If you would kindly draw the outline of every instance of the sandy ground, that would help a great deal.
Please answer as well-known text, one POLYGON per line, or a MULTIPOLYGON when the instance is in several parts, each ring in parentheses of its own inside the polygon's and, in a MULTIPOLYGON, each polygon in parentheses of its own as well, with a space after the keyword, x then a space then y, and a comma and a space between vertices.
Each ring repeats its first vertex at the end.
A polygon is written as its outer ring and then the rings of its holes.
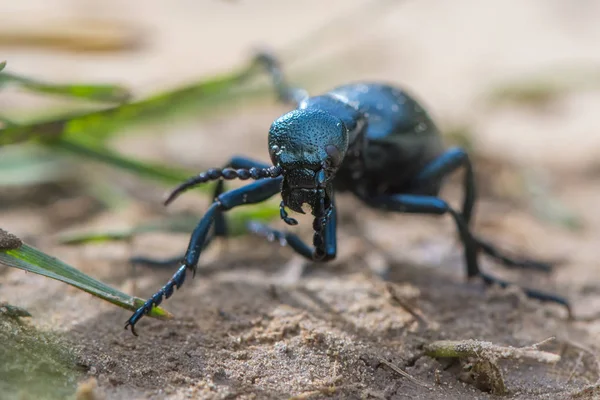
MULTIPOLYGON (((477 210, 475 230, 504 248, 545 259, 566 258, 567 262, 550 275, 509 271, 483 258, 485 269, 524 285, 555 291, 572 300, 577 321, 568 321, 562 308, 528 300, 517 290, 485 289, 481 282, 464 280, 462 253, 451 222, 447 219, 378 214, 344 197, 341 202, 340 257, 333 264, 308 268, 300 277, 298 260, 289 250, 248 237, 229 241, 227 247, 215 246, 201 259, 200 272, 164 305, 178 317, 168 322, 146 319, 138 325, 139 338, 121 329, 129 313, 42 277, 0 269, 0 299, 29 310, 33 315, 29 328, 3 318, 0 325, 5 354, 30 366, 25 371, 3 366, 2 393, 40 393, 60 398, 89 376, 98 380, 96 392, 108 399, 261 398, 351 398, 486 399, 495 397, 462 380, 461 367, 424 356, 423 344, 440 339, 480 339, 504 345, 527 346, 553 336, 557 339, 543 348, 563 355, 555 366, 509 361, 501 363, 510 399, 600 398, 598 390, 580 391, 599 379, 594 355, 598 350, 600 295, 596 246, 600 232, 598 156, 600 149, 597 114, 600 98, 592 86, 562 96, 545 107, 489 106, 485 94, 508 78, 597 68, 600 6, 594 1, 462 1, 402 1, 375 16, 363 11, 352 23, 329 23, 334 31, 312 42, 306 58, 290 64, 289 75, 310 71, 309 88, 314 92, 354 79, 380 79, 400 83, 418 95, 446 130, 466 123, 474 133, 482 197, 477 210), (534 217, 531 200, 502 190, 521 171, 546 171, 552 194, 581 219, 582 228, 576 232, 534 217), (422 316, 419 320, 392 300, 386 289, 387 282, 422 316), (383 358, 430 386, 415 384, 381 364, 383 358), (384 280, 375 271, 388 270, 384 280)), ((170 3, 155 1, 27 1, 1 5, 0 20, 4 26, 67 18, 117 18, 143 30, 145 45, 134 54, 82 55, 14 49, 1 50, 13 70, 55 80, 87 79, 123 82, 141 95, 238 65, 261 43, 282 49, 310 31, 370 3, 363 1, 264 1, 229 2, 203 1, 170 3)), ((139 268, 133 272, 126 262, 129 255, 176 255, 186 247, 187 235, 142 235, 131 243, 69 247, 56 245, 56 236, 68 230, 122 227, 165 214, 189 210, 201 215, 207 202, 190 195, 167 211, 157 210, 164 188, 135 182, 149 197, 114 214, 95 210, 93 200, 69 189, 20 194, 2 192, 1 227, 108 283, 145 298, 168 280, 173 271, 139 268)), ((243 153, 266 159, 265 143, 267 126, 286 108, 275 105, 249 108, 181 125, 162 124, 151 141, 133 137, 116 144, 134 155, 160 158, 201 168, 221 164, 230 154, 243 153)), ((8 112, 47 104, 27 96, 1 97, 0 106, 8 112)), ((442 193, 453 203, 460 199, 459 185, 452 184, 442 193)))

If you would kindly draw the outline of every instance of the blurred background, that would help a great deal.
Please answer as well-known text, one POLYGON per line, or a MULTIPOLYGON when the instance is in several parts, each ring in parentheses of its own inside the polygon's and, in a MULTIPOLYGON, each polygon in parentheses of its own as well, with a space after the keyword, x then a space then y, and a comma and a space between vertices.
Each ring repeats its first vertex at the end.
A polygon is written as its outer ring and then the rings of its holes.
MULTIPOLYGON (((600 51, 600 3, 592 0, 544 0, 516 1, 438 0, 218 1, 21 0, 0 5, 0 60, 8 62, 4 72, 54 84, 78 83, 113 84, 130 91, 129 101, 139 105, 121 110, 118 102, 106 104, 40 94, 0 80, 0 113, 6 129, 15 124, 31 127, 30 132, 62 134, 71 142, 37 142, 37 133, 15 145, 6 138, 0 151, 0 227, 102 280, 144 297, 158 288, 171 272, 142 272, 132 280, 127 261, 131 255, 172 256, 184 251, 194 220, 207 208, 205 195, 186 195, 167 210, 160 205, 165 192, 183 177, 209 167, 220 166, 233 154, 244 154, 267 161, 266 140, 270 123, 288 109, 278 103, 263 73, 239 86, 226 78, 246 67, 256 49, 267 47, 280 56, 289 81, 315 94, 354 80, 381 80, 400 85, 418 98, 443 130, 447 143, 465 146, 474 157, 481 197, 476 214, 476 229, 503 247, 547 259, 566 258, 568 262, 549 277, 508 272, 507 277, 541 287, 548 287, 573 299, 576 312, 590 320, 576 327, 593 336, 600 328, 594 317, 600 310, 600 284, 596 248, 600 234, 599 190, 600 170, 600 51), (66 127, 64 116, 117 107, 75 126, 66 127), (82 233, 114 233, 114 240, 83 244, 82 233)), ((359 204, 348 199, 345 214, 358 214, 363 233, 391 254, 392 259, 438 267, 458 282, 464 281, 461 255, 450 221, 410 216, 383 217, 371 211, 355 212, 359 204)), ((127 315, 58 283, 17 271, 0 270, 0 299, 26 308, 35 314, 34 325, 69 331, 111 311, 118 324, 127 315)), ((273 256, 281 267, 293 256, 291 252, 266 246, 257 250, 264 258, 273 256)), ((459 178, 443 191, 453 203, 461 199, 459 178)), ((175 310, 191 316, 194 309, 173 301, 175 310)), ((120 326, 108 321, 102 329, 120 335, 120 326)), ((267 220, 274 209, 260 208, 255 211, 267 220)), ((342 254, 351 253, 344 241, 343 225, 340 241, 342 254)), ((209 264, 224 254, 212 252, 203 263, 209 264)), ((229 249, 250 250, 235 239, 229 249)), ((198 282, 192 295, 201 296, 198 282)))
MULTIPOLYGON (((332 1, 326 6, 317 1, 303 2, 301 6, 291 2, 197 1, 172 4, 156 1, 135 2, 57 1, 15 1, 2 7, 2 53, 13 71, 55 81, 68 80, 101 81, 122 83, 141 96, 234 68, 247 60, 257 46, 268 46, 276 50, 287 49, 304 40, 303 47, 293 48, 294 62, 285 65, 292 80, 306 84, 315 92, 352 79, 383 79, 398 83, 414 91, 443 123, 472 121, 481 149, 494 149, 514 160, 574 167, 593 161, 600 135, 594 129, 594 103, 597 86, 597 39, 600 29, 595 23, 600 6, 594 1, 533 1, 522 4, 516 1, 485 3, 463 0, 448 4, 437 1, 332 1), (579 85, 541 118, 528 110, 502 108, 491 112, 485 95, 510 81, 547 78, 558 82, 580 80, 579 85), (301 67, 304 75, 294 73, 301 67)), ((32 103, 4 95, 2 101, 3 110, 30 108, 32 103)))

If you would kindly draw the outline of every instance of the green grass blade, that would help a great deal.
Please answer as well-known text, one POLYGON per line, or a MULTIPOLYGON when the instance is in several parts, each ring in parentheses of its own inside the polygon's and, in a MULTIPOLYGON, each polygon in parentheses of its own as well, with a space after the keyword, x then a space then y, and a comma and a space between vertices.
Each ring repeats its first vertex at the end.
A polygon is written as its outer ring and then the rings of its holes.
POLYGON ((1 115, 0 116, 0 124, 2 124, 7 127, 16 126, 18 125, 13 122, 13 121, 1 115))
MULTIPOLYGON (((60 149, 82 157, 88 160, 95 160, 122 170, 127 171, 141 177, 149 178, 167 184, 178 184, 197 174, 197 172, 188 171, 183 169, 167 166, 156 163, 142 161, 122 155, 107 148, 100 144, 66 139, 60 139, 53 143, 53 146, 60 149)), ((206 192, 212 187, 212 184, 200 185, 199 189, 206 192)))
POLYGON ((4 62, 0 62, 0 71, 2 71, 6 66, 6 61, 2 61, 4 62))
POLYGON ((23 146, 12 146, 0 148, 0 188, 8 188, 32 186, 47 183, 64 181, 74 177, 73 170, 66 161, 65 157, 50 151, 45 147, 25 145, 23 146))
MULTIPOLYGON (((60 139, 52 144, 55 147, 81 157, 87 160, 95 160, 145 178, 160 182, 169 185, 177 185, 198 173, 155 163, 146 162, 127 157, 106 148, 102 145, 88 141, 84 142, 66 139, 60 139)), ((240 234, 245 231, 245 225, 250 220, 268 221, 279 215, 277 204, 265 203, 264 204, 252 205, 230 212, 230 218, 231 231, 240 234)), ((140 231, 131 232, 108 232, 100 235, 96 238, 90 237, 88 241, 126 240, 140 231)), ((196 190, 205 193, 213 193, 215 183, 208 183, 198 186, 196 190)), ((167 226, 163 225, 156 227, 150 226, 139 227, 135 229, 168 230, 173 231, 173 223, 167 226)), ((194 226, 186 225, 185 229, 191 230, 194 226)), ((2 169, 2 162, 0 162, 0 172, 2 169)))
POLYGON ((0 87, 8 84, 12 84, 33 92, 94 101, 103 102, 111 102, 122 103, 128 101, 131 97, 131 93, 125 88, 119 85, 103 84, 53 84, 6 72, 0 73, 0 87))
POLYGON ((123 241, 131 239, 141 231, 135 228, 130 229, 117 230, 100 232, 87 232, 64 235, 59 238, 59 243, 67 245, 76 245, 96 243, 101 243, 113 241, 123 241))
POLYGON ((189 233, 194 229, 197 222, 192 218, 186 216, 186 218, 176 218, 165 221, 143 223, 131 228, 100 232, 86 232, 65 234, 59 237, 59 243, 69 245, 75 245, 95 243, 101 243, 111 241, 122 241, 132 239, 135 235, 150 232, 168 232, 189 233))
POLYGON ((90 114, 84 111, 80 113, 72 113, 40 122, 20 125, 13 122, 3 117, 3 121, 7 125, 4 129, 0 130, 0 146, 23 143, 30 140, 37 139, 48 141, 60 136, 64 133, 70 121, 90 114))
MULTIPOLYGON (((143 299, 132 297, 86 275, 56 258, 50 256, 24 243, 16 237, 0 229, 0 263, 5 265, 41 275, 66 283, 120 307, 134 311, 144 303, 143 299)), ((161 307, 154 307, 149 315, 156 318, 167 319, 173 316, 161 307)))
POLYGON ((136 125, 163 121, 176 115, 192 109, 196 112, 221 105, 246 100, 250 97, 255 98, 268 92, 265 86, 261 88, 250 88, 240 89, 240 85, 257 70, 252 64, 239 71, 219 76, 147 98, 143 100, 123 104, 118 106, 96 111, 71 113, 44 119, 40 121, 7 127, 0 131, 0 145, 12 144, 34 139, 50 140, 63 136, 92 137, 97 140, 105 140, 114 133, 136 125), (234 96, 234 89, 239 89, 234 96))

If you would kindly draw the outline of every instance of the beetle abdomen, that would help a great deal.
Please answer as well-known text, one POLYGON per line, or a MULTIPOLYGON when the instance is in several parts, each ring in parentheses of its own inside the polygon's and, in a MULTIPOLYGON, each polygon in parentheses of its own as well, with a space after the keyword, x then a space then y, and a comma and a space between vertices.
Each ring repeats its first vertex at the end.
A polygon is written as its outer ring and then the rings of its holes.
POLYGON ((366 144, 363 149, 362 154, 366 174, 374 187, 380 181, 392 186, 400 187, 425 165, 443 152, 444 146, 437 127, 423 107, 412 97, 404 91, 389 85, 378 83, 354 83, 337 87, 328 93, 351 105, 366 117, 366 144))

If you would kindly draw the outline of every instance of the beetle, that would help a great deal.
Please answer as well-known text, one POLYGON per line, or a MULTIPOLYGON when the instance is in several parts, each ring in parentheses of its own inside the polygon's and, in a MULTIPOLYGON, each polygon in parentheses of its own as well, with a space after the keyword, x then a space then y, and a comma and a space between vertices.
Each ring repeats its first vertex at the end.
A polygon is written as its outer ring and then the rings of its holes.
MULTIPOLYGON (((548 262, 510 257, 472 233, 470 226, 476 199, 475 176, 468 153, 457 147, 445 149, 440 132, 426 110, 405 90, 383 83, 367 82, 351 83, 337 87, 322 95, 310 96, 305 90, 288 85, 277 59, 268 53, 261 53, 255 58, 269 73, 280 100, 296 107, 272 122, 268 136, 268 148, 272 165, 242 157, 232 157, 224 168, 212 168, 191 178, 174 189, 165 201, 166 206, 183 192, 203 183, 217 181, 214 200, 192 233, 187 250, 177 271, 164 286, 135 311, 124 327, 136 335, 135 326, 140 319, 182 285, 188 272, 194 274, 202 251, 214 237, 228 235, 224 212, 239 206, 262 202, 281 193, 280 217, 288 225, 297 225, 297 220, 289 216, 287 209, 304 214, 303 206, 308 205, 313 218, 312 247, 295 234, 255 222, 248 224, 251 232, 288 245, 307 260, 325 262, 335 258, 337 245, 335 192, 348 192, 356 196, 368 207, 393 212, 452 216, 463 245, 467 277, 481 276, 486 284, 496 284, 505 287, 510 283, 481 271, 477 256, 481 252, 498 260, 508 267, 534 269, 549 272, 553 266, 548 262), (460 213, 438 196, 444 178, 460 168, 465 169, 464 196, 460 213), (243 187, 228 191, 224 191, 224 180, 255 180, 243 187)), ((568 301, 554 294, 524 288, 524 292, 531 298, 563 304, 570 311, 568 301)))

